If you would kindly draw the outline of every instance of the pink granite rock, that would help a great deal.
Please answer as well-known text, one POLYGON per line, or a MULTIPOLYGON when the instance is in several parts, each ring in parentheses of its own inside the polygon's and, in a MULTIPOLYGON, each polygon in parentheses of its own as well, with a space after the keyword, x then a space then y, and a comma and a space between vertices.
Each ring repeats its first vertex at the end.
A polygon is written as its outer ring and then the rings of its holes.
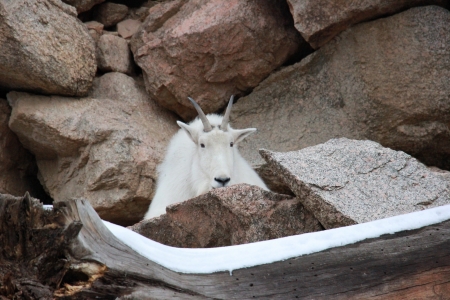
POLYGON ((388 0, 365 0, 353 1, 341 0, 337 1, 321 0, 288 0, 289 7, 294 18, 295 26, 305 39, 312 47, 316 49, 322 46, 341 32, 353 25, 388 15, 391 15, 416 6, 433 5, 438 5, 449 6, 448 1, 444 0, 398 0, 394 1, 388 0))
POLYGON ((89 30, 95 30, 100 36, 103 32, 104 26, 102 23, 95 21, 89 21, 84 23, 89 30))
POLYGON ((97 6, 94 11, 95 16, 95 20, 101 23, 106 27, 110 27, 116 24, 125 18, 128 13, 128 8, 126 5, 109 2, 105 2, 97 6))
POLYGON ((97 69, 95 57, 95 44, 87 29, 76 16, 76 12, 74 8, 59 1, 42 0, 40 1, 30 0, 0 1, 0 87, 4 87, 9 90, 17 89, 49 94, 56 94, 74 96, 82 96, 86 95, 92 84, 97 69))
POLYGON ((321 226, 311 213, 302 206, 300 200, 291 196, 283 195, 265 191, 258 187, 245 184, 241 184, 223 188, 215 189, 205 194, 181 203, 169 206, 166 214, 156 218, 142 221, 132 226, 131 229, 151 239, 167 245, 192 248, 217 247, 262 241, 292 235, 322 230, 321 226))
POLYGON ((131 75, 134 69, 134 63, 130 49, 126 40, 120 37, 109 34, 103 34, 99 39, 97 45, 97 51, 98 69, 104 72, 119 72, 131 75))
POLYGON ((188 1, 176 0, 155 5, 150 9, 150 13, 138 33, 133 36, 131 46, 136 63, 143 69, 147 91, 163 106, 175 112, 186 120, 195 117, 196 113, 187 99, 187 95, 193 97, 207 113, 215 112, 226 104, 232 94, 241 95, 253 88, 263 79, 298 51, 304 42, 293 26, 287 5, 284 1, 263 0, 259 1, 226 1, 214 0, 210 1, 196 0, 188 1))
POLYGON ((98 42, 103 33, 104 25, 96 21, 90 21, 84 23, 85 25, 88 29, 91 36, 96 43, 98 42))
POLYGON ((142 80, 136 80, 122 73, 108 73, 96 79, 90 97, 77 99, 53 96, 32 95, 27 93, 11 92, 7 96, 13 108, 9 125, 19 138, 23 145, 36 156, 41 182, 56 202, 72 198, 84 198, 88 200, 103 219, 126 225, 133 224, 143 217, 153 196, 157 174, 156 167, 162 160, 168 140, 178 129, 175 117, 152 101, 146 93, 142 80))
POLYGON ((128 19, 122 21, 117 24, 117 30, 119 35, 124 38, 127 39, 133 36, 139 29, 142 24, 143 23, 138 20, 128 19))

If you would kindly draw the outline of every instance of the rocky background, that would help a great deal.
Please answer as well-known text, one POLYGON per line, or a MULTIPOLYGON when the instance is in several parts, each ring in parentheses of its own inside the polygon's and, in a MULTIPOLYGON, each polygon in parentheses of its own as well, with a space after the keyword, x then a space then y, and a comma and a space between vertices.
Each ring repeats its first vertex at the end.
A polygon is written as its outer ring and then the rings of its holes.
MULTIPOLYGON (((207 113, 221 112, 230 96, 238 96, 230 121, 234 128, 256 127, 260 131, 241 144, 241 152, 261 173, 273 191, 286 194, 263 193, 246 186, 238 187, 237 193, 258 195, 258 202, 233 213, 236 199, 220 191, 206 199, 170 208, 166 217, 133 227, 167 243, 176 240, 179 246, 211 246, 253 241, 367 221, 352 202, 346 207, 330 207, 336 197, 362 199, 369 204, 371 194, 383 199, 401 198, 413 201, 392 211, 402 213, 448 202, 450 158, 450 4, 447 0, 386 1, 382 0, 348 1, 302 0, 175 0, 171 1, 35 0, 0 1, 0 193, 22 196, 26 191, 47 203, 74 198, 87 198, 103 219, 123 225, 133 225, 143 217, 154 194, 157 165, 161 162, 168 140, 178 129, 176 120, 190 121, 196 114, 186 98, 192 96, 207 113), (200 238, 192 235, 199 230, 179 212, 184 210, 194 216, 203 215, 204 227, 213 228, 200 238), (280 152, 299 150, 342 137, 380 143, 356 144, 353 140, 339 139, 299 154, 301 158, 284 157, 280 152), (222 224, 215 223, 217 216, 206 214, 212 206, 227 214, 222 224), (267 225, 284 223, 284 227, 255 227, 260 218, 268 218, 267 225), (225 230, 227 224, 240 224, 233 234, 225 230), (306 223, 298 224, 292 214, 299 214, 306 223), (182 222, 191 225, 185 233, 179 229, 182 222), (406 187, 414 187, 412 194, 400 194, 406 187), (261 216, 253 218, 249 211, 261 212, 261 216), (264 160, 258 152, 258 148, 265 148, 264 160), (365 196, 358 194, 361 190, 372 191, 365 196), (400 183, 385 178, 404 178, 400 183), (435 167, 430 170, 420 163, 435 167)), ((373 211, 370 215, 387 216, 383 211, 373 211)))

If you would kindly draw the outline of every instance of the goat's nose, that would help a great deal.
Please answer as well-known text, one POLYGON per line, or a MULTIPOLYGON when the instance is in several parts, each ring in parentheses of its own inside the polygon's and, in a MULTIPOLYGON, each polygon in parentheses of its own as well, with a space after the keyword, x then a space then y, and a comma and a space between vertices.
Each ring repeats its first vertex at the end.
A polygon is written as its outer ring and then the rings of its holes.
POLYGON ((228 177, 215 177, 214 180, 218 182, 224 186, 230 181, 230 178, 228 177))

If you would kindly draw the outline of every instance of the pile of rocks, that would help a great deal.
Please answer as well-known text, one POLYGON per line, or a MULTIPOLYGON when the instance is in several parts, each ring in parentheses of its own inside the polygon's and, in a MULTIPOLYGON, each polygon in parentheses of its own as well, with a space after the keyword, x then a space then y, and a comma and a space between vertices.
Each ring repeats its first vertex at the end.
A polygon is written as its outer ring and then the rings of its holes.
POLYGON ((292 190, 295 196, 290 196, 271 193, 254 186, 240 185, 217 189, 188 201, 169 206, 165 215, 135 224, 131 229, 158 242, 179 247, 215 247, 253 242, 327 229, 362 223, 443 205, 450 204, 450 172, 431 170, 406 153, 383 147, 377 143, 370 141, 351 140, 343 138, 330 140, 326 143, 291 152, 273 152, 261 149, 261 154, 267 163, 267 167, 286 185, 292 190))
POLYGON ((448 10, 435 6, 428 6, 411 9, 392 16, 356 25, 341 33, 308 57, 297 63, 272 74, 247 96, 239 100, 234 107, 232 121, 235 127, 258 127, 258 134, 244 143, 240 151, 255 164, 264 163, 255 149, 264 148, 276 151, 291 151, 325 142, 332 138, 345 137, 355 139, 367 139, 379 142, 384 146, 407 152, 429 165, 450 169, 450 59, 450 34, 448 27, 450 15, 448 10))
MULTIPOLYGON (((111 1, 99 0, 18 0, 0 3, 0 170, 0 193, 22 195, 27 191, 39 198, 45 191, 55 202, 75 197, 87 198, 103 218, 124 225, 134 224, 142 218, 152 198, 157 178, 156 167, 161 161, 170 138, 177 130, 176 119, 190 120, 196 115, 186 97, 194 97, 206 113, 220 112, 233 93, 238 99, 231 117, 234 128, 257 127, 259 132, 241 144, 241 153, 256 167, 265 163, 256 150, 262 148, 284 152, 321 144, 333 138, 369 139, 396 150, 401 150, 430 165, 450 170, 450 42, 448 0, 391 1, 375 0, 336 5, 327 1, 281 0, 244 1, 160 0, 111 1)), ((258 169, 273 191, 289 194, 294 197, 290 201, 303 201, 297 190, 277 175, 281 172, 270 162, 258 169)), ((302 225, 290 230, 288 221, 284 232, 301 232, 302 225)), ((206 237, 198 243, 204 246, 213 244, 206 237)), ((315 216, 325 228, 329 227, 325 221, 315 216)), ((224 207, 220 195, 214 201, 224 207)), ((266 232, 267 239, 280 234, 266 232)), ((252 226, 242 225, 252 232, 257 232, 252 226)), ((313 214, 311 207, 302 203, 313 214)), ((239 237, 242 242, 252 241, 239 237)))

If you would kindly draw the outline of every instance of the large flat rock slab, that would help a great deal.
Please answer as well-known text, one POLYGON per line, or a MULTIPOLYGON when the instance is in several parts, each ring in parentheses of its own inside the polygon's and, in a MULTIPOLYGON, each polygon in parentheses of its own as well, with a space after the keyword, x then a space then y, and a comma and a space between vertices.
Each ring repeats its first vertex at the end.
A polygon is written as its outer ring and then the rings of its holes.
POLYGON ((251 185, 239 184, 224 188, 216 189, 192 199, 167 207, 167 213, 159 217, 143 221, 132 226, 131 229, 151 239, 170 246, 194 248, 215 247, 234 245, 261 241, 309 232, 319 231, 323 229, 319 222, 301 203, 299 199, 291 196, 273 193, 251 185))
POLYGON ((279 175, 303 203, 327 229, 367 222, 379 219, 407 213, 450 203, 450 182, 439 173, 430 171, 427 167, 406 153, 386 148, 375 142, 341 138, 331 140, 326 143, 296 151, 283 153, 260 150, 261 154, 275 173, 279 175))

